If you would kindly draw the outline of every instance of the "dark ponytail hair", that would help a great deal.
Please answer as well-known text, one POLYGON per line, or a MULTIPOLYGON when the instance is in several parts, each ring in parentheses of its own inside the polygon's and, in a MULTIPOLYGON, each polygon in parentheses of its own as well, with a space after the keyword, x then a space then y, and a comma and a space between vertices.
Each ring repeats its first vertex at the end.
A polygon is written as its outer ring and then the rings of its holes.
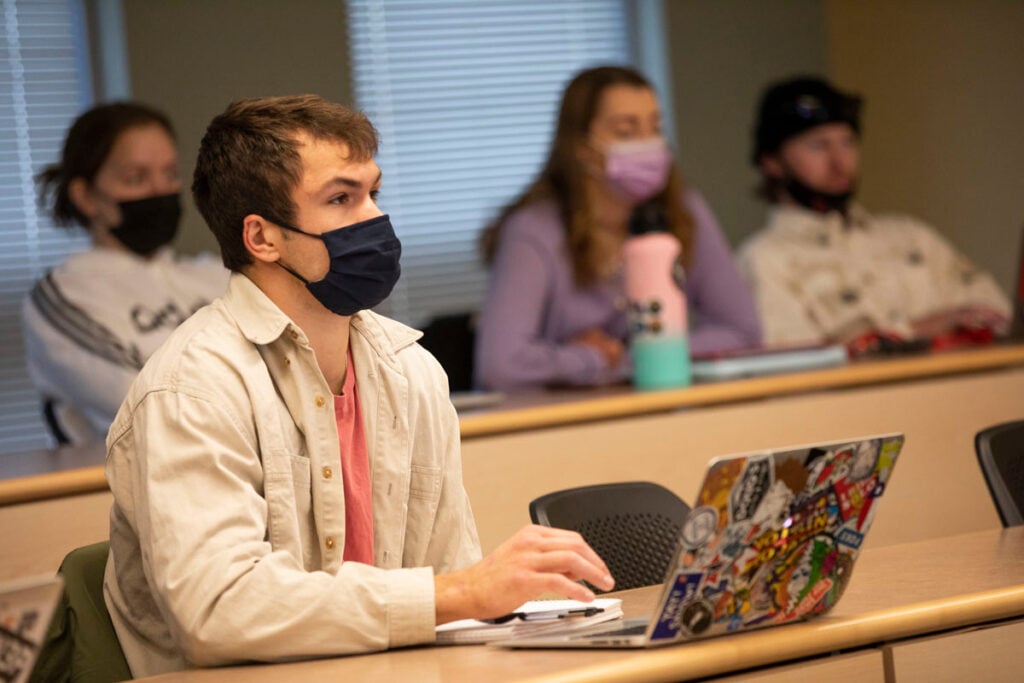
POLYGON ((39 186, 39 201, 41 206, 46 206, 51 193, 53 197, 50 209, 56 225, 69 226, 77 224, 87 228, 89 221, 73 203, 69 195, 69 185, 76 177, 92 183, 121 133, 130 128, 158 124, 174 140, 175 134, 169 119, 162 113, 145 105, 131 102, 117 102, 95 106, 79 116, 71 126, 64 143, 60 162, 49 166, 36 175, 35 179, 39 186))

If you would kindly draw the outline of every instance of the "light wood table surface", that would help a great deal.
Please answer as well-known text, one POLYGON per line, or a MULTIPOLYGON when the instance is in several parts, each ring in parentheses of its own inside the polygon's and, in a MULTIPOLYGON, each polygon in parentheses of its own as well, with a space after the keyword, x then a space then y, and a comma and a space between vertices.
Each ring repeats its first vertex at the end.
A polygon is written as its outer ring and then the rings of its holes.
MULTIPOLYGON (((636 416, 771 397, 992 370, 1024 365, 1024 345, 1017 344, 918 356, 856 362, 846 366, 731 381, 700 384, 680 389, 638 393, 627 387, 528 393, 513 396, 496 408, 467 412, 460 416, 460 428, 463 441, 509 433, 636 416)), ((108 490, 103 469, 104 455, 103 444, 83 448, 70 448, 0 456, 0 506, 103 491, 108 490)))
POLYGON ((505 433, 643 415, 772 397, 953 375, 1024 365, 1024 343, 919 355, 863 360, 836 367, 728 381, 702 383, 679 389, 639 392, 626 388, 587 389, 529 393, 513 396, 498 408, 467 413, 459 418, 463 440, 505 433))
MULTIPOLYGON (((903 640, 943 631, 942 650, 957 657, 1000 657, 1015 664, 1022 656, 1020 652, 984 653, 977 650, 998 639, 981 636, 962 637, 949 630, 1024 617, 1024 526, 865 550, 857 561, 849 587, 837 606, 829 614, 812 621, 642 651, 601 650, 573 651, 506 650, 490 646, 422 647, 368 655, 285 664, 247 666, 166 674, 145 680, 164 683, 337 680, 354 681, 414 680, 420 683, 471 681, 503 682, 508 681, 600 681, 609 682, 678 681, 719 675, 738 670, 802 661, 784 668, 788 681, 807 666, 827 669, 832 659, 839 664, 850 660, 824 656, 842 649, 880 666, 887 657, 913 674, 913 659, 902 656, 903 640)), ((648 613, 657 597, 659 586, 620 593, 628 616, 648 613)), ((1015 680, 997 675, 988 677, 983 662, 975 680, 1015 680)), ((995 629, 1017 634, 1019 622, 995 629)))
MULTIPOLYGON (((861 363, 850 366, 642 394, 623 388, 515 396, 496 409, 464 413, 461 417, 463 474, 485 554, 529 521, 527 508, 531 499, 557 489, 616 481, 646 480, 661 483, 688 501, 698 488, 708 460, 715 456, 804 443, 899 431, 908 436, 901 463, 867 545, 889 545, 998 527, 999 521, 974 456, 973 433, 998 422, 1024 418, 1024 344, 861 363)), ((0 581, 54 570, 69 550, 107 538, 112 497, 105 482, 103 445, 90 448, 0 456, 0 548, 0 581)))

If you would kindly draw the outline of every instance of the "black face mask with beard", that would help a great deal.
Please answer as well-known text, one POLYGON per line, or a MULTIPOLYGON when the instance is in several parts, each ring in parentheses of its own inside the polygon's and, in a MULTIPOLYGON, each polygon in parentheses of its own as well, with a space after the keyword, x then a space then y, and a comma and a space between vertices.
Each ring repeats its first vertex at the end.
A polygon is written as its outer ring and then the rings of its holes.
POLYGON ((783 186, 788 195, 799 204, 807 208, 820 213, 827 213, 833 211, 837 211, 845 216, 851 199, 854 193, 853 188, 845 192, 839 193, 827 193, 816 190, 803 183, 791 173, 787 173, 783 182, 783 186))

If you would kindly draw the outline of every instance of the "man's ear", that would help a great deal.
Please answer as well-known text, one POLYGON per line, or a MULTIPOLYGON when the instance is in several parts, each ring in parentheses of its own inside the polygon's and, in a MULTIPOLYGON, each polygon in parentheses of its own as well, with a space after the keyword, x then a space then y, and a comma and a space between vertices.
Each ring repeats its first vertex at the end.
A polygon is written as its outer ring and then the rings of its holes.
POLYGON ((763 154, 760 158, 759 165, 763 173, 774 179, 782 179, 785 175, 785 171, 781 162, 777 154, 763 154))
POLYGON ((255 260, 267 263, 277 262, 281 255, 278 246, 283 236, 280 229, 257 214, 248 214, 243 220, 243 232, 242 237, 244 245, 255 260))
POLYGON ((87 218, 91 220, 95 217, 98 212, 98 208, 96 202, 91 193, 87 182, 84 178, 76 177, 69 182, 68 189, 68 197, 77 210, 87 218))

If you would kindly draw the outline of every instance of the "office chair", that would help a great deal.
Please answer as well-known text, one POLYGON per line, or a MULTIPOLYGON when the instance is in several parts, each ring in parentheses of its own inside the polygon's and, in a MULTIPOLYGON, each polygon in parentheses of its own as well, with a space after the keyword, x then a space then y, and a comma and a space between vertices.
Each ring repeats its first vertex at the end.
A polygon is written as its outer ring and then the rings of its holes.
POLYGON ((538 524, 577 531, 607 564, 615 581, 615 591, 663 583, 668 565, 672 560, 681 528, 690 510, 689 506, 668 489, 650 482, 625 482, 574 488, 550 493, 531 501, 529 508, 531 519, 538 524))
POLYGON ((474 355, 476 314, 467 312, 439 316, 430 320, 423 330, 423 336, 419 341, 420 345, 432 353, 448 375, 450 392, 470 391, 473 387, 474 355))
POLYGON ((975 447, 980 466, 1004 527, 1024 524, 1024 420, 995 425, 978 432, 975 438, 975 447))
POLYGON ((104 683, 128 680, 132 677, 103 598, 103 581, 110 542, 104 541, 73 550, 64 559, 59 570, 64 580, 64 594, 51 623, 38 660, 30 678, 31 682, 90 683, 104 683))
POLYGON ((70 444, 71 440, 62 427, 59 420, 54 399, 44 399, 42 409, 44 422, 58 446, 70 444))

